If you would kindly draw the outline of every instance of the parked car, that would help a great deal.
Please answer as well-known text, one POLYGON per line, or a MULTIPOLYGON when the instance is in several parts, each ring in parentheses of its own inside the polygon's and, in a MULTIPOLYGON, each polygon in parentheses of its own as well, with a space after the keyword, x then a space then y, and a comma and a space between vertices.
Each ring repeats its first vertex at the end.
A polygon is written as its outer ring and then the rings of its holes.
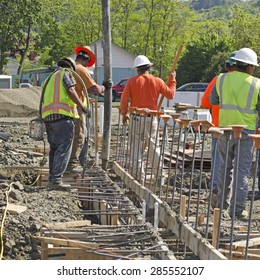
POLYGON ((163 107, 172 107, 177 103, 185 103, 189 104, 193 106, 200 106, 201 100, 201 98, 204 93, 204 92, 208 85, 208 83, 201 83, 195 82, 193 83, 188 83, 183 85, 176 89, 176 92, 173 99, 171 100, 164 99, 162 106, 163 107))
POLYGON ((113 98, 112 101, 116 101, 117 97, 118 98, 120 99, 123 91, 129 78, 124 78, 122 79, 114 85, 112 87, 112 94, 113 98))
POLYGON ((187 83, 176 89, 176 91, 191 91, 200 92, 204 92, 208 85, 208 83, 187 83))

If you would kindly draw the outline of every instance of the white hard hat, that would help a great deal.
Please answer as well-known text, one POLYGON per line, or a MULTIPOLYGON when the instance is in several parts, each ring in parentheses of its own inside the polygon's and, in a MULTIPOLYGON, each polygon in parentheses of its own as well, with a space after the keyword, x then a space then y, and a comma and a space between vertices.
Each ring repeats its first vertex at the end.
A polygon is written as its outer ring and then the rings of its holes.
POLYGON ((135 58, 132 68, 136 68, 144 65, 150 65, 150 66, 154 64, 152 63, 151 63, 147 57, 143 55, 139 55, 135 58))
POLYGON ((252 49, 248 48, 243 48, 239 50, 232 59, 238 61, 242 62, 246 64, 257 66, 259 66, 259 64, 257 62, 257 55, 252 49))

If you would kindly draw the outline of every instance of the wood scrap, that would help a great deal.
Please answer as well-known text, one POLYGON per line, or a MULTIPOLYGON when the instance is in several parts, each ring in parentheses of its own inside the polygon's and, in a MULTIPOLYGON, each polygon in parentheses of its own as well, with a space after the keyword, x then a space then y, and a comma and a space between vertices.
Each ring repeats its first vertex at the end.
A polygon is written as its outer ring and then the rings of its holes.
MULTIPOLYGON (((19 214, 27 210, 27 207, 26 206, 11 204, 7 204, 6 208, 7 207, 7 210, 10 214, 19 214)), ((6 209, 4 206, 3 209, 4 210, 6 209)))

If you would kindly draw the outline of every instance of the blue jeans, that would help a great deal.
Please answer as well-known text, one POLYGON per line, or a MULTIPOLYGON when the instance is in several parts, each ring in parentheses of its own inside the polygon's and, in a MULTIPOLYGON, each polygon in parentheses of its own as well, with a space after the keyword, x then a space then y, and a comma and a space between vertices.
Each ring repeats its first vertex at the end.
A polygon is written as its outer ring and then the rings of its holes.
POLYGON ((49 161, 49 182, 60 183, 62 180, 63 175, 67 167, 70 158, 72 146, 74 135, 74 123, 72 119, 65 118, 55 121, 46 123, 46 129, 48 140, 50 146, 49 161))

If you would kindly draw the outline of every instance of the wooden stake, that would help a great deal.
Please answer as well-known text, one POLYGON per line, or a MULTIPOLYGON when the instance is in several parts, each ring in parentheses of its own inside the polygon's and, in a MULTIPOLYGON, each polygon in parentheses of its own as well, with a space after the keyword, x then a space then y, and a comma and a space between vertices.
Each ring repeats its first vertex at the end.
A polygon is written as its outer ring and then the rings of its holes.
POLYGON ((187 196, 183 195, 181 197, 181 205, 180 214, 183 219, 187 218, 186 217, 186 197, 187 196))
MULTIPOLYGON (((178 61, 184 45, 182 44, 181 44, 178 49, 175 56, 173 63, 172 62, 171 72, 174 72, 176 68, 178 61)), ((158 105, 158 111, 160 111, 163 101, 164 97, 162 94, 159 102, 158 105)))
POLYGON ((213 228, 212 245, 216 248, 217 243, 217 239, 219 226, 220 210, 219 208, 214 208, 214 217, 213 228))

